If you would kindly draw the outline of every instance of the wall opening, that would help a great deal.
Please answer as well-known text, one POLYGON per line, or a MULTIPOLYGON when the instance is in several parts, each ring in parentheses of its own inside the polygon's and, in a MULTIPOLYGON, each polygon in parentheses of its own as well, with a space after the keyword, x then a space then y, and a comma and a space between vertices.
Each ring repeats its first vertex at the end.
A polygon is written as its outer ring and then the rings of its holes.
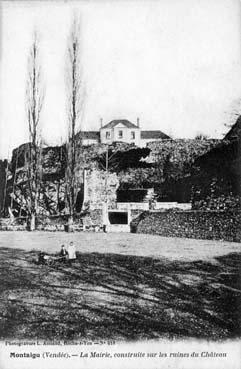
POLYGON ((112 211, 108 212, 108 216, 110 224, 128 224, 128 212, 110 212, 112 211))
POLYGON ((76 207, 76 211, 77 213, 81 212, 83 204, 84 198, 84 194, 83 187, 78 193, 77 195, 75 207, 76 207))

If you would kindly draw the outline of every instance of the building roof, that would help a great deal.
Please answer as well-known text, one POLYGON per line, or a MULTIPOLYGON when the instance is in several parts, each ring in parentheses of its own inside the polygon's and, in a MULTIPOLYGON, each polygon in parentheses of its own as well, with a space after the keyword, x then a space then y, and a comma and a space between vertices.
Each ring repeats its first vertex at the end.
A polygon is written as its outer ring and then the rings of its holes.
MULTIPOLYGON (((144 130, 146 131, 141 131, 141 139, 154 139, 152 140, 159 139, 170 139, 170 137, 161 131, 159 130, 144 130)), ((78 135, 83 139, 98 140, 100 139, 100 135, 99 131, 82 131, 77 134, 78 135)), ((124 124, 126 127, 131 128, 139 128, 127 120, 114 120, 101 128, 111 128, 115 126, 120 123, 124 124)))
POLYGON ((86 139, 99 140, 100 136, 100 135, 99 131, 82 131, 77 134, 83 139, 86 139))
POLYGON ((170 139, 170 137, 164 133, 159 130, 144 130, 146 131, 141 131, 141 139, 170 139))
POLYGON ((116 119, 118 120, 113 120, 107 124, 102 127, 103 128, 112 128, 121 123, 122 124, 126 127, 129 128, 139 128, 138 126, 125 119, 116 119))

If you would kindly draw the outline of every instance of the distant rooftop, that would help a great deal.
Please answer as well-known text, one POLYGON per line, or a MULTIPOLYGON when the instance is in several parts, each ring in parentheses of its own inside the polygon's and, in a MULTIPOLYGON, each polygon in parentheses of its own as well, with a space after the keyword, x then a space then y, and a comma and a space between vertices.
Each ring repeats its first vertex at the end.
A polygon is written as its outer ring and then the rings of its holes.
POLYGON ((161 131, 159 130, 143 130, 145 131, 141 131, 141 139, 170 139, 170 137, 161 131))
POLYGON ((100 136, 99 131, 82 131, 77 134, 83 139, 88 139, 99 140, 100 136))
POLYGON ((103 128, 112 128, 119 124, 122 124, 128 128, 139 128, 138 126, 125 119, 116 119, 118 120, 113 120, 107 124, 102 127, 103 128))

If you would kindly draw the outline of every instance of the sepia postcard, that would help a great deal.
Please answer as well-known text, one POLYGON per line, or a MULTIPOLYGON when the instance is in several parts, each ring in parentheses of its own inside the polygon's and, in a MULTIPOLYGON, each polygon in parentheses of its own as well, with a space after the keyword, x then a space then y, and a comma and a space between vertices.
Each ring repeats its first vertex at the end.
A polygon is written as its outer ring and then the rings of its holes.
POLYGON ((2 1, 0 5, 0 303, 0 369, 7 369, 80 369, 146 368, 151 369, 241 369, 241 82, 241 4, 239 0, 80 0, 2 1))

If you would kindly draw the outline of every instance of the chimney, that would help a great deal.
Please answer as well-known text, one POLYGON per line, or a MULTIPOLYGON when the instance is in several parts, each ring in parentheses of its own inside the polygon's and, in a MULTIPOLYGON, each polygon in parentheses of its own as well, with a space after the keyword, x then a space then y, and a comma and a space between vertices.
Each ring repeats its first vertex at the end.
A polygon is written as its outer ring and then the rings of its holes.
POLYGON ((100 118, 100 126, 102 129, 103 125, 103 118, 100 118))
POLYGON ((137 125, 139 129, 140 127, 140 120, 138 116, 137 118, 137 125))

